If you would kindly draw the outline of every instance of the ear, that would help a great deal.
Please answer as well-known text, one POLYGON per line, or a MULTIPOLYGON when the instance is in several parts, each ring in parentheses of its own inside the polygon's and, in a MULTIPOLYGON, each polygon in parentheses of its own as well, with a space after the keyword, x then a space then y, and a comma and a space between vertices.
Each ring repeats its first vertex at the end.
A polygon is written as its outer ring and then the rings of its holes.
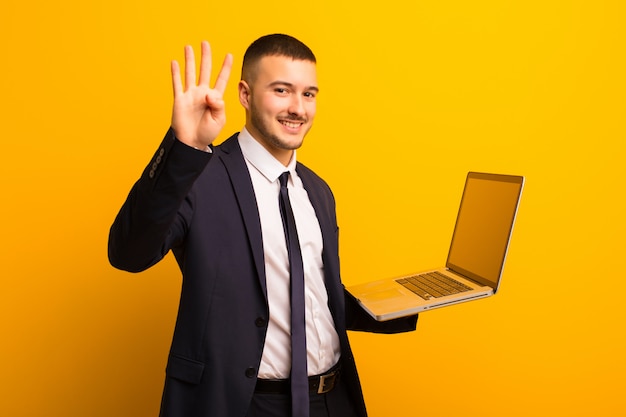
POLYGON ((249 111, 249 105, 251 93, 251 90, 247 82, 243 80, 241 80, 238 85, 238 90, 239 98, 240 102, 245 109, 249 111))

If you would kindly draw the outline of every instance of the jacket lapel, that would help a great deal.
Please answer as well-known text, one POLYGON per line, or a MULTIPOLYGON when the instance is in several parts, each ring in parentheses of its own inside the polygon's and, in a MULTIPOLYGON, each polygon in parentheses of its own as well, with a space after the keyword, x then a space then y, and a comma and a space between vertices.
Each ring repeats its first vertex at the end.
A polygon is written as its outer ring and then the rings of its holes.
MULTIPOLYGON (((259 214, 253 187, 245 161, 237 140, 238 133, 234 135, 214 149, 224 165, 231 181, 238 204, 241 211, 259 280, 264 296, 267 301, 267 291, 264 262, 262 235, 259 214)), ((336 322, 342 323, 344 315, 342 298, 343 292, 339 276, 339 266, 337 257, 338 249, 334 202, 317 182, 312 173, 305 167, 298 163, 296 168, 306 190, 319 222, 323 241, 323 259, 325 271, 326 287, 329 294, 330 307, 336 322)))
POLYGON ((345 310, 343 294, 343 288, 340 277, 340 269, 338 256, 338 233, 335 212, 334 200, 329 196, 330 190, 324 188, 312 172, 304 166, 298 163, 296 170, 301 179, 306 190, 319 222, 323 241, 323 249, 322 258, 324 266, 325 282, 326 289, 329 297, 329 307, 334 318, 337 329, 345 329, 345 310))
POLYGON ((254 262, 265 299, 267 300, 267 291, 265 274, 263 248, 261 227, 256 200, 253 187, 245 161, 237 140, 238 134, 234 134, 217 148, 222 151, 219 156, 227 171, 243 218, 254 260, 254 262))

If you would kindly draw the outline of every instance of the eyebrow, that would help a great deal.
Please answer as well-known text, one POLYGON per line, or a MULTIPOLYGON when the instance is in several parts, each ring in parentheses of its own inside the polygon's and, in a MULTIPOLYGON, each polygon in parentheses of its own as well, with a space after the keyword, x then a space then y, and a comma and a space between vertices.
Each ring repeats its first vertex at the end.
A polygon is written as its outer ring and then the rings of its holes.
MULTIPOLYGON (((295 86, 293 84, 285 81, 282 81, 278 80, 280 81, 275 81, 271 83, 268 85, 269 87, 284 86, 292 88, 295 86)), ((307 91, 312 91, 319 92, 319 88, 316 86, 310 86, 304 89, 307 91)))

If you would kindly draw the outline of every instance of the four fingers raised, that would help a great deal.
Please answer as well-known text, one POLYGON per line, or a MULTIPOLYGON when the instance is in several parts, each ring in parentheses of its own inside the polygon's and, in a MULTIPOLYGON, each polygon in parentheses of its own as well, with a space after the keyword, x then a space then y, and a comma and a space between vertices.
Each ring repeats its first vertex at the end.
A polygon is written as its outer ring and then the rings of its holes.
MULTIPOLYGON (((211 46, 207 41, 202 41, 201 46, 201 51, 200 72, 197 85, 196 82, 196 66, 193 48, 189 45, 185 46, 185 72, 184 89, 181 77, 180 65, 174 59, 171 64, 172 83, 175 96, 183 93, 196 86, 209 86, 212 68, 211 46)), ((214 89, 223 95, 232 69, 233 58, 231 54, 227 54, 225 58, 220 71, 215 82, 214 89)))

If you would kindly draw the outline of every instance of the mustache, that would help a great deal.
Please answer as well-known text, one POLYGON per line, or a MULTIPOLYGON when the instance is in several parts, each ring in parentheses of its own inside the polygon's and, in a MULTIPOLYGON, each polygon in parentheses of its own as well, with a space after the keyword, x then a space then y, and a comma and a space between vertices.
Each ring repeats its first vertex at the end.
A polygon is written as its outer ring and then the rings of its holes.
POLYGON ((299 122, 306 123, 308 122, 308 118, 292 114, 288 114, 285 116, 278 117, 281 119, 292 122, 299 122))

